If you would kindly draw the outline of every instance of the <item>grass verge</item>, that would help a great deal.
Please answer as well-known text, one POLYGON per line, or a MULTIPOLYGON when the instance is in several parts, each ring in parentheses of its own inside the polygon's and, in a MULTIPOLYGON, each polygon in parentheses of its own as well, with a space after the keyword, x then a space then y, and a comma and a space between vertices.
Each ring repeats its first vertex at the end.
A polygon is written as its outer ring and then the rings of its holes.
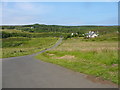
POLYGON ((62 44, 63 45, 61 45, 54 49, 53 50, 42 53, 36 56, 36 58, 41 60, 47 62, 59 65, 75 71, 98 77, 100 77, 106 80, 112 81, 114 83, 118 84, 118 53, 117 49, 118 43, 115 41, 109 42, 111 41, 102 41, 98 42, 94 41, 95 42, 89 41, 83 41, 79 38, 74 38, 72 39, 64 40, 62 44))

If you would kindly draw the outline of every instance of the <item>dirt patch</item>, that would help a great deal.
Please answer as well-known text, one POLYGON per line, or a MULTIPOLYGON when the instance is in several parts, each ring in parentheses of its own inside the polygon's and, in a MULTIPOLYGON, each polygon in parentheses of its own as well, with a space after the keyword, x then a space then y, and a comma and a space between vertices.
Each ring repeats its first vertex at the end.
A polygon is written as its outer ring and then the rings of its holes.
POLYGON ((111 82, 112 81, 105 80, 100 77, 90 76, 92 75, 88 75, 84 77, 88 78, 87 79, 95 83, 99 83, 112 85, 116 87, 118 87, 118 85, 111 82))
POLYGON ((112 64, 112 67, 114 67, 118 66, 118 64, 112 64))
POLYGON ((69 59, 67 60, 71 59, 74 59, 75 57, 76 56, 68 55, 64 55, 66 56, 58 57, 54 57, 57 59, 69 59))
POLYGON ((56 55, 54 54, 49 54, 49 53, 46 55, 51 56, 56 55))

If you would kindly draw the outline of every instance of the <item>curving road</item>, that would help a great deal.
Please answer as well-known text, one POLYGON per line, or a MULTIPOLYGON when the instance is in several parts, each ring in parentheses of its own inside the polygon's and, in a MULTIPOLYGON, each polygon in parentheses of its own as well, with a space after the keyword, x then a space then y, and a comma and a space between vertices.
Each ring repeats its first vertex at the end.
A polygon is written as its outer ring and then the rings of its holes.
MULTIPOLYGON (((41 51, 41 52, 31 55, 17 57, 7 58, 3 59, 2 64, 2 71, 3 69, 2 76, 2 87, 5 88, 116 88, 116 86, 111 84, 106 83, 94 82, 92 80, 85 78, 88 76, 77 72, 76 72, 66 69, 57 65, 56 65, 49 63, 38 60, 33 57, 38 54, 47 51, 45 50, 41 51)), ((60 38, 58 42, 51 48, 47 49, 48 50, 52 49, 56 47, 62 42, 62 38, 60 38)))

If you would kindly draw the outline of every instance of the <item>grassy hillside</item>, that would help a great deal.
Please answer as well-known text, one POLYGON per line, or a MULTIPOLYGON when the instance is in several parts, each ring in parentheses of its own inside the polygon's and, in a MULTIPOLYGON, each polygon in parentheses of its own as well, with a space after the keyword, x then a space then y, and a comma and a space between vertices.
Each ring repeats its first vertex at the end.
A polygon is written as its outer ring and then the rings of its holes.
POLYGON ((11 38, 3 39, 2 50, 2 58, 12 57, 26 55, 38 52, 55 44, 58 38, 48 37, 44 38, 40 37, 42 38, 33 38, 19 37, 9 37, 11 38))
POLYGON ((118 26, 67 26, 53 25, 45 25, 41 24, 43 25, 39 24, 35 24, 31 25, 25 25, 11 26, 2 26, 3 31, 5 29, 13 29, 25 31, 34 33, 32 32, 53 32, 68 33, 72 33, 73 31, 73 33, 77 32, 81 33, 85 33, 91 30, 94 31, 99 31, 100 34, 111 33, 112 32, 116 32, 118 30, 118 26))
POLYGON ((1 57, 3 58, 12 57, 26 55, 38 52, 55 44, 59 37, 57 36, 61 36, 57 34, 56 36, 56 34, 48 33, 32 33, 24 31, 11 29, 6 29, 2 30, 2 37, 4 38, 0 39, 2 43, 0 46, 2 49, 1 57))
POLYGON ((23 37, 34 38, 38 37, 36 38, 41 37, 60 37, 62 35, 63 36, 68 35, 66 33, 52 32, 42 32, 40 33, 36 32, 36 33, 25 31, 13 29, 3 29, 3 31, 2 29, 0 33, 2 33, 2 37, 1 38, 15 37, 23 37))
POLYGON ((118 83, 118 49, 118 42, 116 41, 92 41, 90 40, 86 41, 81 38, 77 37, 79 38, 73 38, 62 41, 64 42, 61 45, 53 50, 45 52, 36 56, 36 58, 37 58, 46 62, 48 62, 60 65, 61 66, 71 69, 78 72, 84 73, 90 75, 91 75, 114 82, 114 83, 118 83))
POLYGON ((118 33, 118 27, 116 26, 65 26, 51 25, 47 25, 33 24, 35 25, 9 26, 3 26, 1 31, 2 35, 0 41, 2 41, 1 47, 0 50, 2 47, 2 53, 3 58, 19 56, 31 54, 42 50, 49 47, 54 44, 55 44, 59 37, 62 36, 64 37, 64 40, 61 45, 53 50, 45 52, 37 56, 36 57, 41 60, 52 63, 57 64, 75 71, 102 78, 111 81, 115 83, 118 83, 118 33), (94 38, 86 39, 81 35, 88 32, 89 31, 98 31, 99 35, 99 37, 94 38), (78 35, 71 37, 71 33, 78 33, 78 35))
POLYGON ((1 29, 0 33, 2 33, 2 37, 0 37, 3 42, 1 45, 1 46, 3 49, 3 58, 6 57, 10 57, 23 55, 30 54, 36 52, 37 52, 35 48, 33 49, 36 51, 32 51, 28 53, 27 51, 32 50, 34 50, 31 48, 35 47, 39 48, 39 44, 42 43, 49 46, 48 44, 54 43, 55 43, 54 41, 55 39, 55 42, 58 37, 62 36, 66 39, 71 38, 75 38, 70 36, 72 32, 76 32, 80 34, 74 37, 81 37, 82 34, 86 33, 91 30, 92 31, 98 31, 99 33, 99 37, 91 39, 80 39, 83 41, 118 41, 117 33, 118 31, 118 27, 116 26, 65 26, 51 25, 47 25, 33 24, 35 25, 31 25, 13 26, 2 26, 2 31, 1 29), (47 43, 43 43, 44 39, 46 42, 47 43), (24 46, 24 51, 23 49, 24 46), (53 38, 54 40, 52 40, 53 38), (48 43, 47 42, 48 39, 48 43), (49 43, 50 41, 51 43, 49 43), (31 28, 32 27, 34 28, 31 28), (39 42, 40 41, 42 42, 39 42))
POLYGON ((84 41, 118 41, 118 33, 114 32, 112 33, 102 34, 104 35, 100 34, 98 37, 94 38, 86 39, 81 39, 84 41))

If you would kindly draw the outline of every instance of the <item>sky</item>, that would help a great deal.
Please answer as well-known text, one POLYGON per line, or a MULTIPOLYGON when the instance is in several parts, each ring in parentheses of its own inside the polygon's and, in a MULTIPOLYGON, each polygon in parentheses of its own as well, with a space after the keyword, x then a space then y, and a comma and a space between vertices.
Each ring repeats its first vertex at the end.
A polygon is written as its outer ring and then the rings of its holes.
POLYGON ((2 5, 2 15, 2 23, 0 23, 0 24, 5 25, 18 25, 23 24, 21 25, 28 24, 35 24, 35 23, 51 25, 70 25, 74 26, 81 25, 117 25, 118 23, 118 3, 116 2, 3 2, 1 3, 2 5))

